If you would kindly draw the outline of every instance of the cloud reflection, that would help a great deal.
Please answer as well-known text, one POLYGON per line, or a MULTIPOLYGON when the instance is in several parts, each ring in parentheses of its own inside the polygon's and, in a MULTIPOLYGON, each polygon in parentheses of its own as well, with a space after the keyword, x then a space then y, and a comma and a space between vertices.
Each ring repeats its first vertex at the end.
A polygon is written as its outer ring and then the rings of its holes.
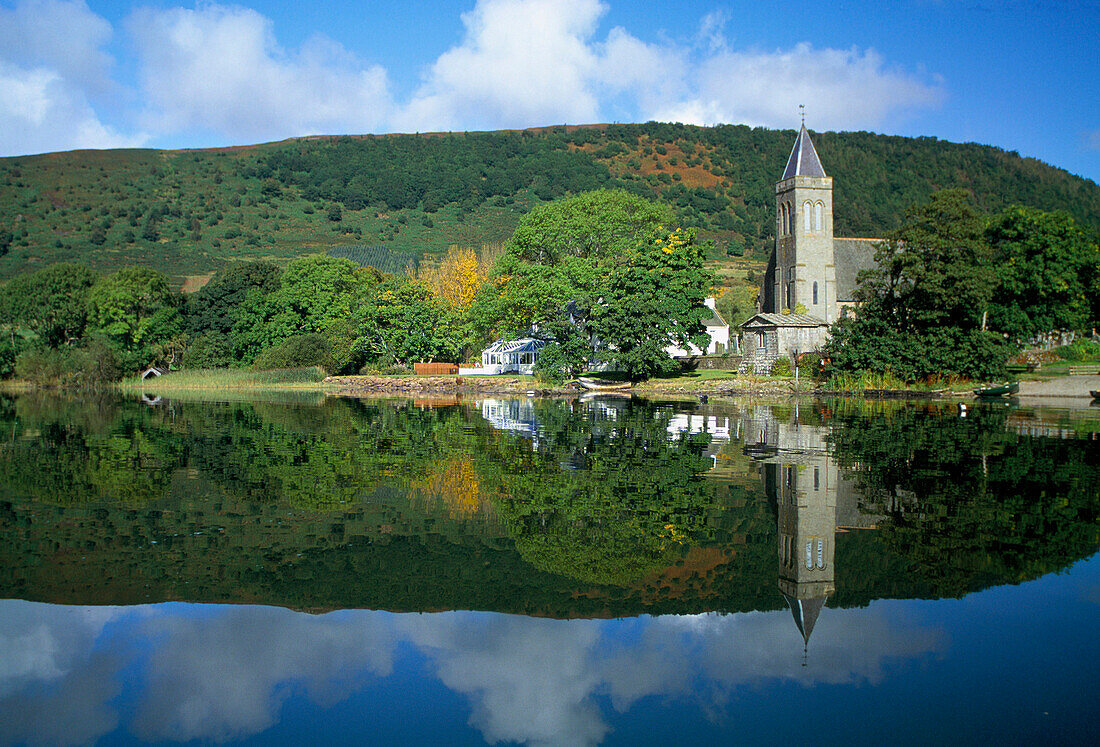
POLYGON ((888 659, 921 657, 946 647, 942 634, 891 619, 877 604, 865 610, 830 610, 821 618, 804 668, 801 641, 787 613, 775 613, 565 621, 486 613, 452 612, 425 615, 346 610, 318 616, 270 607, 165 605, 146 608, 136 615, 119 608, 76 608, 6 601, 0 609, 0 741, 87 742, 109 733, 119 725, 121 712, 136 714, 122 727, 139 738, 152 741, 241 739, 277 726, 283 702, 301 694, 322 707, 332 706, 369 682, 392 674, 398 645, 410 645, 420 653, 440 682, 469 701, 469 723, 490 742, 513 741, 537 744, 599 744, 610 729, 600 705, 608 700, 616 711, 626 711, 642 698, 657 696, 695 702, 704 713, 730 700, 737 688, 778 680, 818 683, 877 682, 888 659), (132 680, 123 696, 135 701, 122 707, 117 701, 125 677, 132 680))

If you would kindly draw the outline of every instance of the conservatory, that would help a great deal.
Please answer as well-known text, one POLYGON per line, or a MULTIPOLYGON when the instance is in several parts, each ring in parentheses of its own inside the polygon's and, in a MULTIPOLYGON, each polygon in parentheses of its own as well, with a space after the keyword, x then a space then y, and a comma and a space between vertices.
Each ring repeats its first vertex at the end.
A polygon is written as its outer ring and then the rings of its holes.
POLYGON ((482 351, 481 360, 481 372, 488 374, 516 373, 531 374, 542 348, 546 345, 545 341, 532 338, 524 338, 515 341, 498 340, 482 351))

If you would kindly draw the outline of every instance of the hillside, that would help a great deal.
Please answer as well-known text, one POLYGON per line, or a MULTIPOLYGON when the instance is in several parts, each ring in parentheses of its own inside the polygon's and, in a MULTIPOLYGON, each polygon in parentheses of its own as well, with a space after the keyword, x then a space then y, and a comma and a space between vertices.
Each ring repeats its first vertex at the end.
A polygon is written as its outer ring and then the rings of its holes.
MULTIPOLYGON (((782 169, 795 133, 742 126, 703 127, 652 123, 477 133, 304 138, 263 145, 198 151, 119 150, 70 152, 0 159, 0 280, 57 261, 79 261, 103 272, 138 262, 156 267, 186 287, 196 287, 229 262, 257 258, 280 260, 340 247, 375 247, 430 256, 442 254, 450 245, 479 246, 504 241, 524 213, 538 202, 598 187, 621 187, 674 204, 684 222, 715 243, 713 254, 763 258, 772 240, 774 182, 782 169)), ((837 235, 878 236, 896 226, 905 208, 941 187, 962 186, 973 191, 982 210, 996 210, 1015 203, 1069 211, 1080 223, 1100 230, 1100 186, 1057 168, 988 146, 858 133, 825 133, 813 135, 822 160, 835 180, 835 228, 837 235)))

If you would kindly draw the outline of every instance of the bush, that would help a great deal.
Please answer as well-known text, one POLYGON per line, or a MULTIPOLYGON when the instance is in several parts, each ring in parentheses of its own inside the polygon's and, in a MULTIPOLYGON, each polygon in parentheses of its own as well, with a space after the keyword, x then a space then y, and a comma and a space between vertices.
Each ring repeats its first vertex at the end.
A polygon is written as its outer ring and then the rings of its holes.
POLYGON ((558 385, 562 384, 570 373, 570 360, 559 343, 550 343, 542 348, 533 369, 534 376, 538 381, 550 384, 558 385))
POLYGON ((1054 352, 1061 358, 1067 361, 1077 363, 1095 361, 1100 361, 1100 343, 1085 339, 1080 339, 1068 345, 1055 348, 1054 352))
POLYGON ((792 368, 790 359, 786 357, 781 357, 774 361, 771 370, 771 376, 790 376, 792 373, 792 368))
POLYGON ((39 386, 93 387, 120 380, 122 371, 116 352, 105 340, 93 338, 80 348, 63 348, 57 349, 37 348, 24 351, 15 358, 14 371, 17 377, 39 386))
POLYGON ((231 365, 234 361, 229 343, 225 336, 220 334, 205 334, 197 337, 193 340, 183 354, 181 362, 182 367, 186 369, 221 368, 231 365))
POLYGON ((333 370, 333 364, 330 345, 328 341, 323 335, 313 333, 309 334, 293 336, 274 346, 263 350, 256 358, 252 368, 259 370, 319 366, 328 371, 333 370))

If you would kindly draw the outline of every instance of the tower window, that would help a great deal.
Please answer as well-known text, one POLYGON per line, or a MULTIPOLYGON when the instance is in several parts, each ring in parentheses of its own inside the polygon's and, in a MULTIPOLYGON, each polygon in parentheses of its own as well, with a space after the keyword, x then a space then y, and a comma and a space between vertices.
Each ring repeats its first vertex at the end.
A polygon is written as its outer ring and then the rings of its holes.
POLYGON ((812 285, 812 301, 814 305, 818 305, 818 284, 815 280, 812 285))
POLYGON ((806 201, 803 207, 803 215, 804 233, 808 234, 811 232, 812 206, 810 202, 806 201))
POLYGON ((824 206, 822 202, 819 201, 814 204, 814 221, 815 231, 819 233, 823 233, 823 212, 824 206))

